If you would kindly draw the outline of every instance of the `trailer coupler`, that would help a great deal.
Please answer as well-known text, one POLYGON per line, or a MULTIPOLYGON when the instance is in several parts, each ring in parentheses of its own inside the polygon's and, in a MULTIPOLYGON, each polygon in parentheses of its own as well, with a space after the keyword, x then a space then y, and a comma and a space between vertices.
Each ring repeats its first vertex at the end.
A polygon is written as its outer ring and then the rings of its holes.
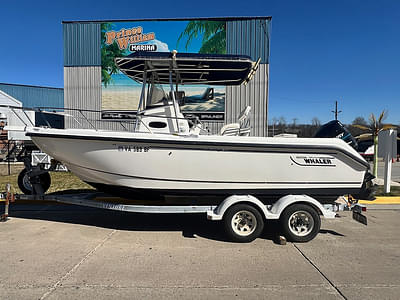
POLYGON ((357 203, 357 200, 351 199, 347 199, 343 197, 344 202, 346 203, 338 203, 323 205, 323 206, 326 210, 334 212, 347 211, 352 211, 352 218, 358 222, 363 223, 361 224, 367 225, 367 217, 361 213, 366 211, 366 206, 357 203))

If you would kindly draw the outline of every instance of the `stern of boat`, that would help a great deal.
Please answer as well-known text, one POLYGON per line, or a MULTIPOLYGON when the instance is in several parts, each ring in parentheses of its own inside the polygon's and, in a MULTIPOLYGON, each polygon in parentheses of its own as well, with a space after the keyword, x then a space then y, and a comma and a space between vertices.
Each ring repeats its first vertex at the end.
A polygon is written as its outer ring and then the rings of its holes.
POLYGON ((360 190, 358 194, 354 195, 352 195, 355 199, 364 200, 375 200, 375 197, 377 186, 378 185, 374 184, 373 179, 376 177, 373 175, 368 171, 367 171, 364 177, 364 179, 360 190))

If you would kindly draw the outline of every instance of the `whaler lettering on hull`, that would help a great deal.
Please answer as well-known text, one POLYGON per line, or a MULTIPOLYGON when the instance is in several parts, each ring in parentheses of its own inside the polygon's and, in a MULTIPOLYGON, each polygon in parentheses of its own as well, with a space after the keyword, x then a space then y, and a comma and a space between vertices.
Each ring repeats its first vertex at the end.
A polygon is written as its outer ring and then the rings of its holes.
POLYGON ((332 167, 336 167, 335 161, 334 163, 335 158, 330 156, 290 156, 290 159, 296 164, 302 166, 317 166, 332 167))

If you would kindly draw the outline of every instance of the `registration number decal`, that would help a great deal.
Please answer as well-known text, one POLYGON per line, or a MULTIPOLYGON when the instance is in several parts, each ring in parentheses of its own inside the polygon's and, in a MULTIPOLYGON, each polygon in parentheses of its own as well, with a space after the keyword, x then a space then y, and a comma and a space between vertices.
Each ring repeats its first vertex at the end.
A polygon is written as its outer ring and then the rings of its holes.
POLYGON ((142 146, 126 145, 116 145, 117 147, 118 152, 134 152, 138 153, 139 152, 149 152, 150 147, 146 146, 142 146))

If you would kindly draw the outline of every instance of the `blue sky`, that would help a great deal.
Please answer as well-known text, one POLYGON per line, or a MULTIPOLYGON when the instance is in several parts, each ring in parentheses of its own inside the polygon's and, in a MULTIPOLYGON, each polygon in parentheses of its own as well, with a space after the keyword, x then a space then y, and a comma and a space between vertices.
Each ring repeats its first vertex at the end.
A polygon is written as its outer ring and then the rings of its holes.
POLYGON ((63 85, 62 20, 90 20, 191 17, 246 16, 272 16, 270 75, 269 119, 283 116, 289 124, 296 118, 296 123, 310 123, 313 117, 318 117, 323 123, 332 119, 335 100, 339 100, 339 109, 343 111, 338 118, 348 124, 358 115, 367 118, 371 112, 378 114, 385 108, 389 112, 387 122, 400 124, 400 1, 322 1, 220 1, 205 0, 200 2, 184 1, 101 1, 29 1, 2 1, 0 12, 0 82, 59 87, 63 85))

